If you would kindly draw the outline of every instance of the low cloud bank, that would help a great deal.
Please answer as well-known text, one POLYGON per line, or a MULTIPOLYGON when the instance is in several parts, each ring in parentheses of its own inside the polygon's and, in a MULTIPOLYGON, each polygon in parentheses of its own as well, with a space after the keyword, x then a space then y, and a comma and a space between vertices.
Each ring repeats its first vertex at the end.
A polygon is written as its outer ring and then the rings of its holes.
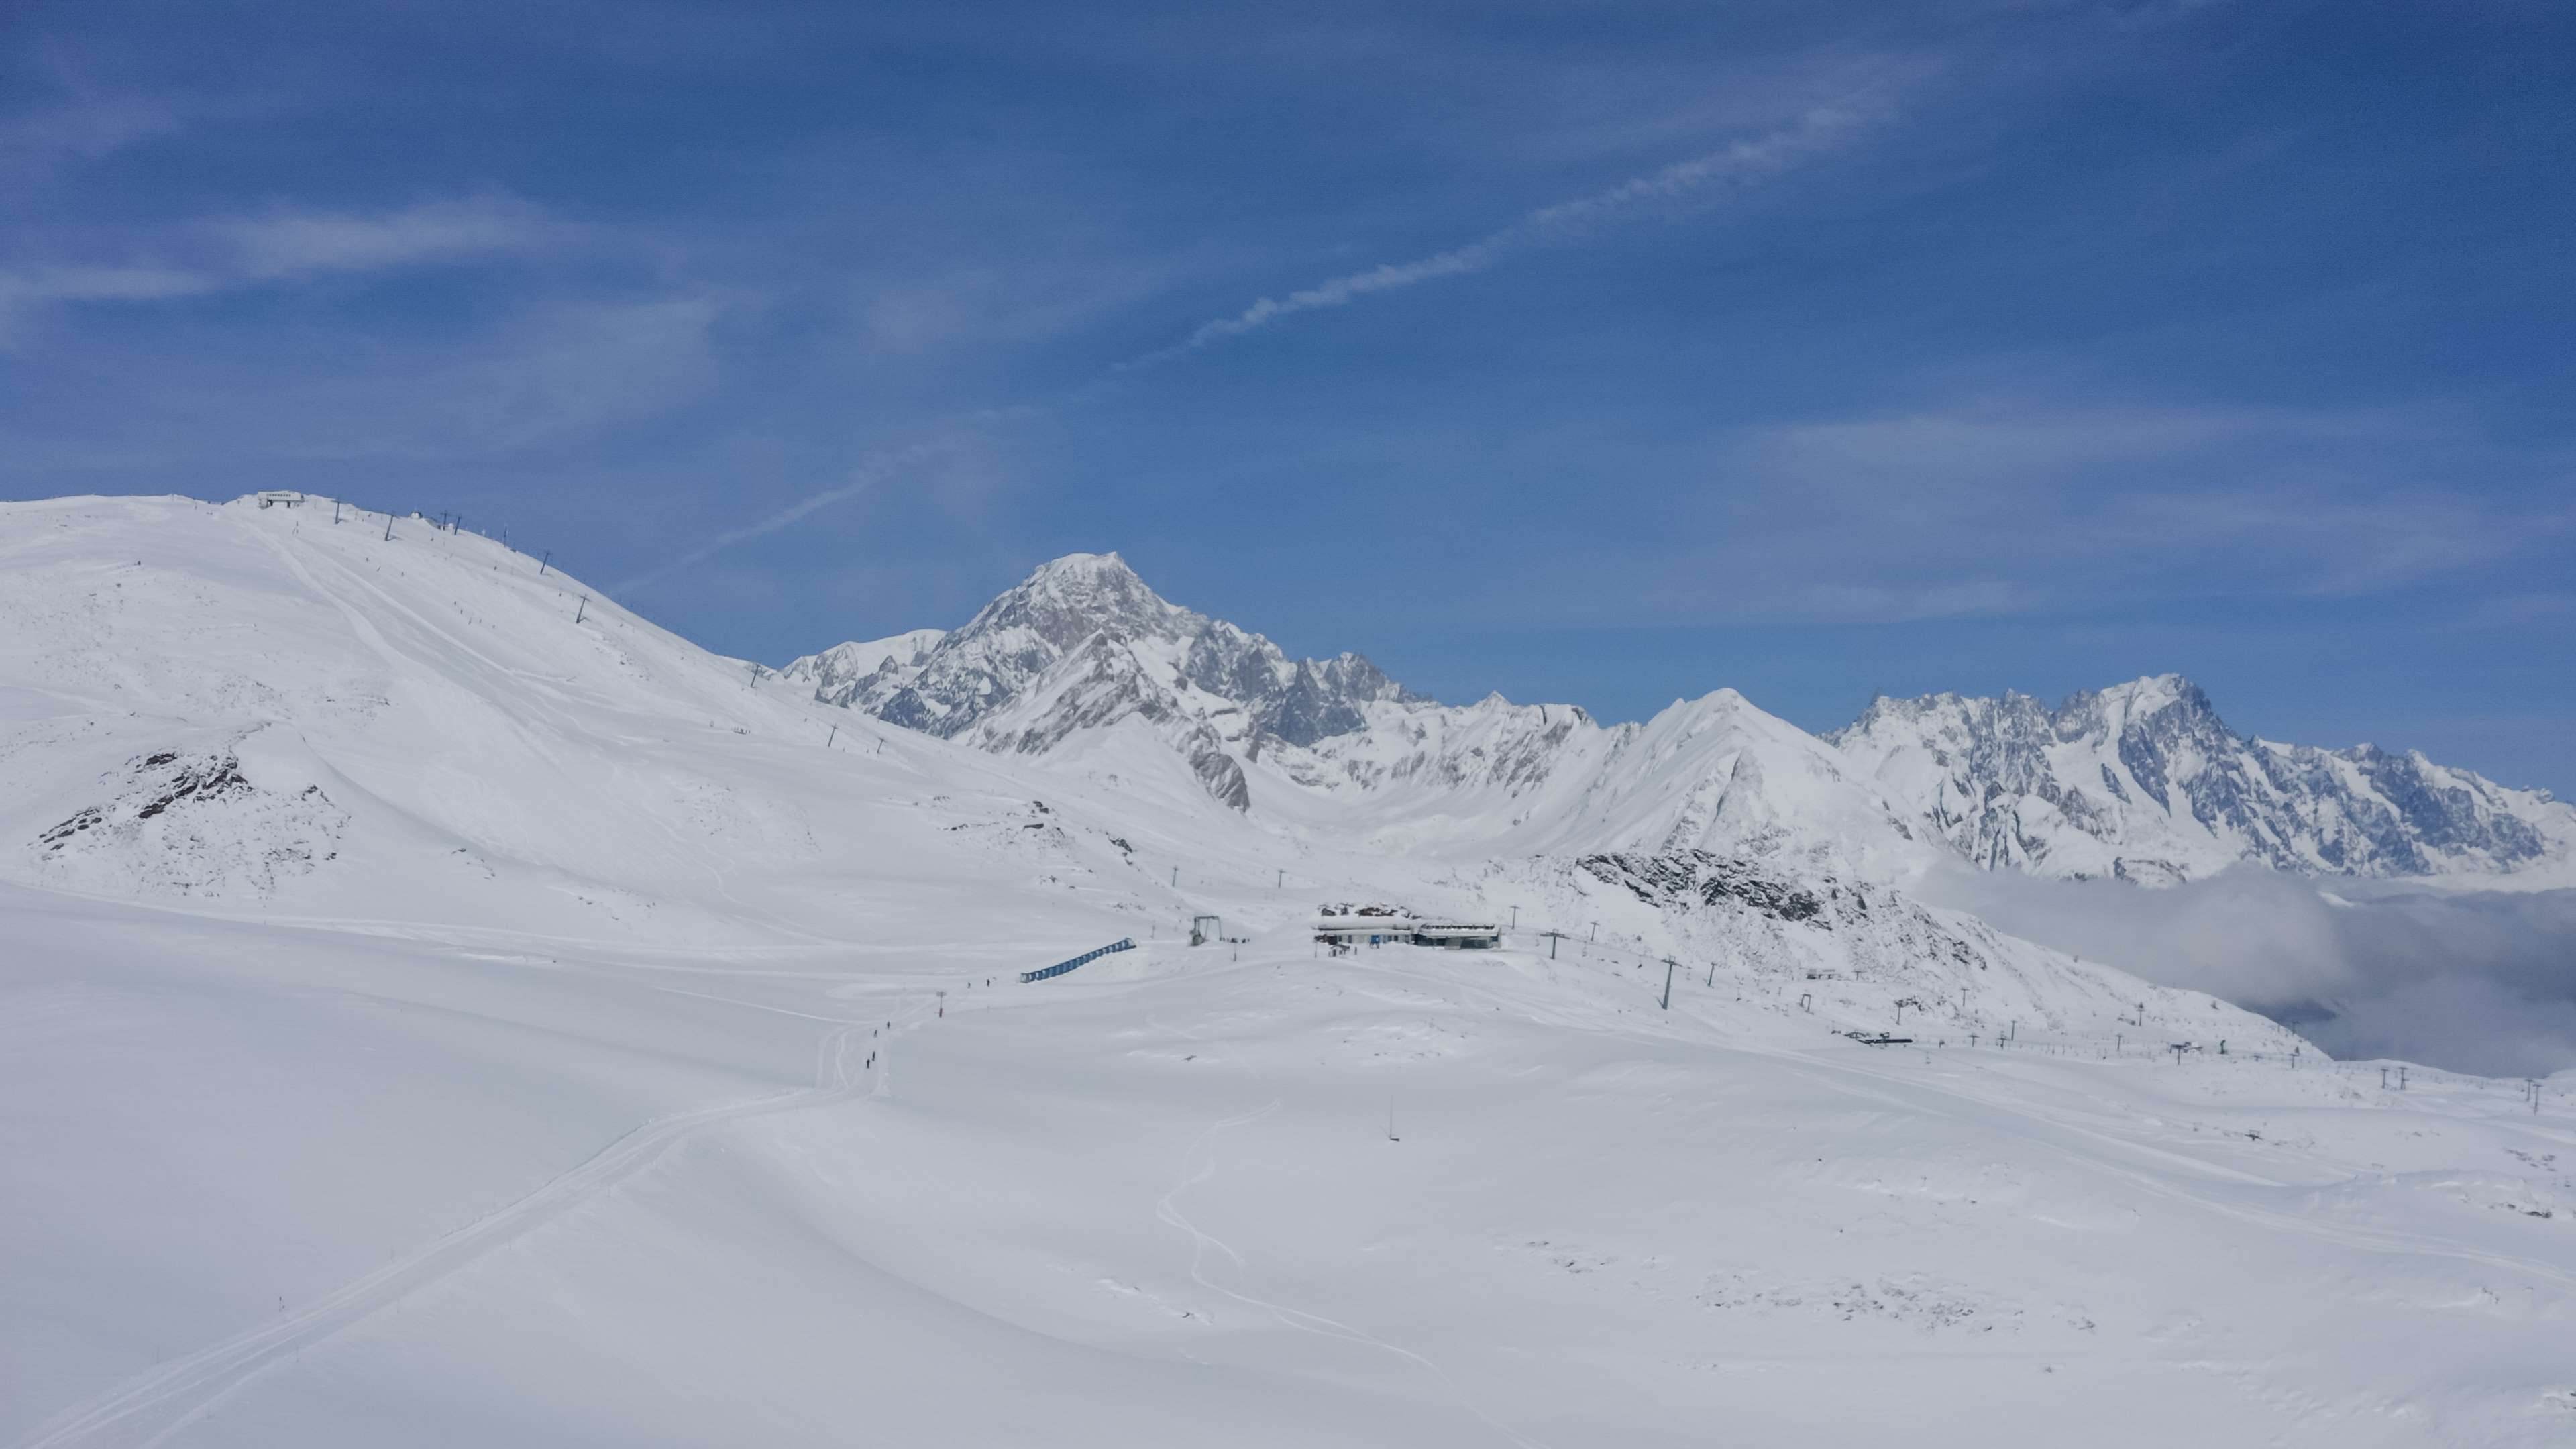
POLYGON ((2576 1067, 2576 892, 2448 892, 2377 882, 2312 882, 2248 867, 2170 889, 2147 890, 2115 882, 2068 882, 1962 869, 1925 881, 1926 898, 1979 915, 2012 934, 2113 965, 2159 984, 2205 991, 2280 1020, 2339 1058, 2390 1057, 2491 1076, 2535 1076, 2576 1067))

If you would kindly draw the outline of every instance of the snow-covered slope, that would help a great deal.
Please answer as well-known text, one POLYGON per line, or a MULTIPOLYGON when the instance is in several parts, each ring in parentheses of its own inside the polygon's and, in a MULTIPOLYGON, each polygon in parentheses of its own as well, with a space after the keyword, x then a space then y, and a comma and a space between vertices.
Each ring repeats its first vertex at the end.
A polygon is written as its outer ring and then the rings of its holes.
POLYGON ((2030 697, 1881 699, 1831 740, 1864 772, 1977 864, 2057 875, 2172 882, 2247 861, 2301 873, 2378 876, 2565 874, 2576 843, 2576 809, 2543 791, 2511 789, 2412 752, 2396 756, 2368 745, 2339 750, 2272 743, 2233 733, 2196 685, 2166 674, 2072 696, 2053 711, 2030 697))
POLYGON ((192 901, 225 912, 485 926, 581 939, 794 941, 884 922, 899 900, 935 917, 960 881, 1054 880, 1076 936, 1099 931, 1098 905, 1138 910, 1132 848, 1185 835, 1193 853, 1224 848, 1226 823, 1128 798, 1096 812, 1080 781, 1049 782, 1051 812, 1036 812, 1033 789, 985 755, 828 709, 743 662, 713 657, 491 540, 406 519, 331 524, 328 505, 291 510, 158 499, 8 505, 0 561, 0 880, 94 895, 192 901))
POLYGON ((948 738, 872 724, 742 661, 712 657, 490 541, 408 520, 162 499, 0 504, 0 1223, 0 1442, 70 1445, 837 1444, 1543 1445, 1846 1442, 2328 1445, 2559 1444, 2576 1418, 2561 1342, 2576 1312, 2575 1073, 2540 1089, 2420 1071, 2402 1094, 2209 996, 2152 988, 1914 900, 1849 841, 1910 848, 1841 757, 1725 693, 1615 731, 1556 709, 1356 699, 1360 728, 1243 737, 1254 810, 1229 809, 1146 709, 1110 710, 1035 752, 974 747, 973 731, 1028 704, 1027 731, 1081 692, 1024 690, 948 738), (1509 922, 1506 950, 1319 953, 1300 924, 1326 899, 1509 922), (1124 936, 1138 947, 1031 986, 1015 975, 1124 936), (1178 944, 1199 915, 1219 916, 1225 945, 1178 944))

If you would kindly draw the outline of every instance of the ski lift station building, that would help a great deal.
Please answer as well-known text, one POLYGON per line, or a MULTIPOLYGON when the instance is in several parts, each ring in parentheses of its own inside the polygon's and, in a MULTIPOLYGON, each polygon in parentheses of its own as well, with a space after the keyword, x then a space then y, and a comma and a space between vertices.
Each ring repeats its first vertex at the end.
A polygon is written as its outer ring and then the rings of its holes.
POLYGON ((1433 920, 1419 923, 1413 933, 1412 944, 1450 949, 1498 949, 1502 944, 1502 931, 1499 925, 1491 923, 1433 920))
POLYGON ((1498 924, 1438 919, 1419 919, 1408 915, 1371 913, 1323 915, 1314 925, 1315 940, 1324 944, 1345 946, 1403 944, 1451 949, 1495 949, 1502 945, 1502 930, 1498 924))

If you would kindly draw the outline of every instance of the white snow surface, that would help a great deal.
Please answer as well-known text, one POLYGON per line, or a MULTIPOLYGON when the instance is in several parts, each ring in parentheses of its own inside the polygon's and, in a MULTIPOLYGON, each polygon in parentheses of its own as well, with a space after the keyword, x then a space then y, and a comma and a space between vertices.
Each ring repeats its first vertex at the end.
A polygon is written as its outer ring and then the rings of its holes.
POLYGON ((406 519, 155 499, 0 504, 0 1357, 0 1442, 39 1445, 853 1444, 1525 1445, 1876 1444, 2560 1445, 2576 1440, 2576 1073, 2525 1085, 2327 1060, 2261 1018, 2014 940, 1889 884, 1917 842, 1833 752, 1724 692, 1616 731, 1539 707, 1366 705, 1420 727, 1263 751, 1246 772, 1263 810, 1229 809, 1150 718, 1117 712, 1031 754, 877 725, 743 662, 713 657, 495 542, 406 519), (1512 925, 1507 950, 1317 953, 1304 926, 1346 899, 1512 925), (1028 986, 1015 975, 1126 936, 1139 947, 1028 986), (1498 797, 1461 776, 1565 760, 1498 797), (1233 944, 1181 945, 1194 914, 1220 914, 1233 944))

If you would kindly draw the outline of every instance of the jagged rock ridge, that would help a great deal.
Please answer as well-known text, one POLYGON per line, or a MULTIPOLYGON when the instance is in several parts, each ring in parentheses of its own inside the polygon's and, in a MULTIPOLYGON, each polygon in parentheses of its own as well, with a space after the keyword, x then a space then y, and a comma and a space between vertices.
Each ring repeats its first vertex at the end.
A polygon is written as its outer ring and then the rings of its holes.
POLYGON ((2191 682, 2170 674, 2074 695, 2053 710, 2028 696, 1879 699, 1856 723, 1819 739, 1755 708, 1731 689, 1678 703, 1645 723, 1603 726, 1573 705, 1515 705, 1495 695, 1470 706, 1444 706, 1403 688, 1358 654, 1292 662, 1270 640, 1162 600, 1115 554, 1077 554, 1046 564, 955 631, 924 630, 808 656, 783 671, 825 701, 1004 754, 1051 755, 1082 734, 1137 722, 1165 741, 1215 799, 1249 812, 1256 792, 1303 825, 1352 830, 1380 844, 1528 854, 1709 849, 1893 880, 1953 850, 1983 868, 2172 884, 2243 862, 2316 875, 2412 876, 2562 869, 2576 850, 2576 808, 2408 753, 2284 745, 2235 734, 2191 682))
POLYGON ((2564 857, 2573 812, 2543 791, 2511 789, 2412 752, 2397 755, 2366 744, 2342 750, 2275 743, 2232 731, 2196 684, 2169 673, 2071 696, 2053 710, 2024 694, 1972 699, 1953 694, 1875 701, 1856 723, 1827 737, 1890 794, 1917 810, 1935 833, 1982 866, 2062 876, 2111 876, 2157 882, 2202 875, 2241 860, 2304 874, 2378 876, 2512 871, 2564 857))
POLYGON ((905 727, 1006 752, 1045 754, 1075 732, 1136 717, 1154 726, 1180 748, 1212 795, 1239 809, 1249 806, 1249 787, 1236 755, 1258 752, 1265 740, 1304 746, 1367 727, 1367 702, 1416 700, 1360 655, 1293 661, 1261 635, 1171 604, 1154 593, 1116 553, 1071 555, 1046 564, 953 632, 922 631, 866 645, 846 645, 789 665, 788 677, 813 681, 817 697, 905 727))

